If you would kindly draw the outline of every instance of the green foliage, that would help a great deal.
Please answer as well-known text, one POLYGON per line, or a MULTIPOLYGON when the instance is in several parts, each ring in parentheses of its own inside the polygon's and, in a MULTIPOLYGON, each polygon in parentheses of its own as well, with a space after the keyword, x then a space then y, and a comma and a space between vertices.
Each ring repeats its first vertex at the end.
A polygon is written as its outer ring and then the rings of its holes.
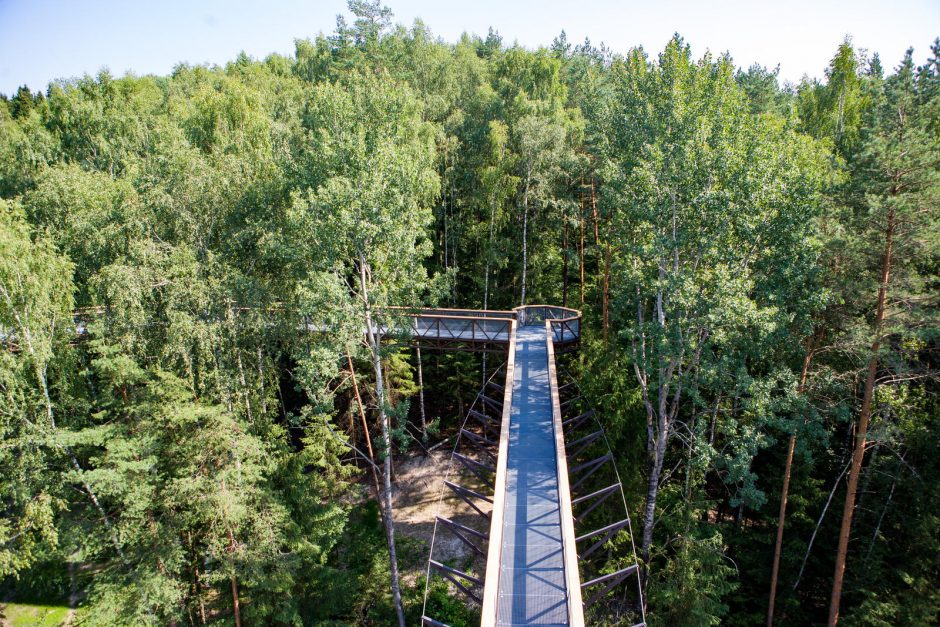
POLYGON ((846 155, 853 151, 858 141, 862 111, 866 106, 861 88, 860 69, 864 62, 853 48, 850 39, 846 39, 839 47, 837 52, 826 71, 826 83, 803 84, 798 92, 797 109, 801 124, 805 131, 814 137, 831 139, 841 155, 846 155))
POLYGON ((728 562, 720 532, 705 529, 705 537, 676 536, 672 545, 666 547, 669 557, 664 568, 656 570, 650 582, 649 603, 660 610, 654 613, 650 624, 672 625, 678 624, 702 626, 721 624, 731 608, 721 600, 738 586, 732 578, 737 574, 733 564, 728 562))
MULTIPOLYGON (((378 0, 355 0, 332 34, 297 41, 294 55, 254 60, 243 54, 222 67, 178 65, 169 76, 91 76, 54 82, 44 94, 23 88, 0 104, 0 572, 3 590, 61 598, 74 581, 86 594, 88 624, 157 624, 231 620, 235 583, 245 624, 388 624, 395 619, 386 539, 376 505, 364 495, 372 479, 349 463, 350 445, 365 449, 349 365, 370 421, 378 458, 402 453, 417 411, 414 363, 401 345, 364 342, 366 311, 378 327, 395 324, 397 306, 513 307, 523 299, 581 307, 585 341, 573 363, 611 441, 638 537, 647 522, 649 624, 750 624, 763 620, 787 438, 798 436, 783 547, 778 620, 796 625, 821 621, 838 522, 832 507, 808 546, 851 445, 888 217, 896 220, 889 315, 880 352, 876 405, 848 565, 843 621, 852 624, 928 624, 937 615, 937 379, 940 159, 940 39, 919 69, 910 53, 891 71, 843 41, 822 80, 781 86, 774 68, 736 69, 729 56, 696 58, 678 35, 656 56, 637 48, 624 55, 559 36, 550 48, 507 47, 497 32, 443 43, 420 21, 405 29, 378 0), (810 354, 805 385, 799 371, 810 354)), ((480 359, 465 354, 424 355, 423 376, 432 438, 448 436, 481 382, 480 359)), ((424 600, 424 546, 398 534, 407 618, 416 623, 424 600)), ((428 591, 428 613, 450 625, 475 624, 475 611, 437 582, 428 591)), ((616 539, 604 568, 633 557, 624 537, 616 539)), ((599 625, 628 615, 597 613, 599 625)))
POLYGON ((0 577, 17 576, 40 557, 44 549, 54 548, 59 540, 54 514, 65 506, 59 488, 60 480, 51 469, 57 453, 53 447, 57 432, 48 383, 49 364, 71 330, 72 286, 70 261, 58 253, 48 238, 34 234, 19 204, 0 200, 0 356, 0 388, 3 410, 0 414, 0 428, 3 438, 0 458, 0 577))
MULTIPOLYGON (((322 85, 316 88, 309 102, 305 116, 309 149, 303 155, 311 186, 305 198, 295 197, 293 210, 301 221, 309 243, 322 255, 321 268, 325 271, 337 270, 337 263, 366 255, 374 271, 389 278, 381 284, 384 291, 412 281, 412 276, 422 272, 421 258, 430 254, 430 249, 421 236, 430 220, 429 202, 438 192, 438 179, 432 168, 433 148, 430 127, 421 121, 420 106, 407 89, 391 85, 380 77, 353 75, 347 79, 348 86, 322 85)), ((373 295, 377 302, 412 302, 414 287, 409 287, 410 293, 380 293, 373 295)))
POLYGON ((59 627, 65 623, 69 613, 69 608, 65 606, 41 605, 33 605, 17 603, 5 603, 0 606, 0 616, 12 627, 59 627))
MULTIPOLYGON (((426 595, 427 600, 424 610, 426 616, 433 616, 437 620, 453 627, 469 627, 480 624, 479 609, 469 607, 466 601, 462 598, 452 595, 446 582, 437 579, 431 583, 426 595)), ((425 578, 421 575, 416 582, 415 593, 424 593, 425 578)), ((409 618, 409 624, 420 622, 421 615, 416 611, 409 618)), ((417 610, 421 609, 423 602, 423 598, 415 598, 413 608, 417 610)))

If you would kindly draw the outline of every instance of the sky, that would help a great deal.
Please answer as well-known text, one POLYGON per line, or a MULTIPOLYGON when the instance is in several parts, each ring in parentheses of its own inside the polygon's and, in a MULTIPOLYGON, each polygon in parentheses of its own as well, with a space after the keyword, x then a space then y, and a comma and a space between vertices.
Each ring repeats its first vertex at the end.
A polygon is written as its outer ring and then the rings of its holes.
MULTIPOLYGON (((922 63, 929 54, 929 46, 940 33, 940 0, 788 0, 769 3, 758 0, 626 0, 618 2, 610 0, 472 0, 458 3, 447 0, 383 0, 394 12, 396 22, 409 26, 420 17, 436 35, 453 43, 464 31, 485 36, 490 26, 500 33, 505 43, 517 42, 529 49, 548 44, 564 29, 570 42, 581 42, 587 37, 620 53, 640 44, 652 55, 661 50, 673 33, 679 32, 691 46, 694 54, 730 52, 739 67, 756 63, 772 68, 779 64, 781 79, 797 82, 805 75, 819 78, 843 38, 850 34, 856 47, 880 53, 885 68, 895 67, 908 47, 915 47, 915 62, 922 63)), ((292 54, 295 40, 334 31, 337 13, 348 14, 345 0, 85 0, 0 0, 0 93, 12 94, 22 83, 43 91, 51 80, 93 74, 106 67, 113 74, 167 74, 180 62, 195 64, 224 64, 242 51, 258 59, 271 53, 292 54)))

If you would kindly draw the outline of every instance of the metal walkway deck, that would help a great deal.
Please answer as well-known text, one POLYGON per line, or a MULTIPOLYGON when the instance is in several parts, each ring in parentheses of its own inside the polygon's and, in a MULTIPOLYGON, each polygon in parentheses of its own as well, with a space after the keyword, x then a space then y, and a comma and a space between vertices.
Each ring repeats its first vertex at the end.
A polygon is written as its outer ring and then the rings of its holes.
POLYGON ((516 337, 506 472, 498 598, 497 625, 568 625, 568 591, 566 582, 556 443, 550 387, 546 329, 544 323, 519 327, 516 337))

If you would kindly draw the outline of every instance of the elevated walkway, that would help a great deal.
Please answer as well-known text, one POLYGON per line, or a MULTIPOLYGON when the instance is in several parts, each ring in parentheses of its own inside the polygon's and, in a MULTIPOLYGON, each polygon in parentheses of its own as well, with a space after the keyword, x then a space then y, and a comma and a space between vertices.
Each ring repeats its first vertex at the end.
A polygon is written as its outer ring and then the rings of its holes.
POLYGON ((569 554, 574 550, 566 469, 561 467, 558 442, 551 391, 558 388, 549 367, 548 324, 533 323, 519 328, 516 335, 510 413, 506 428, 508 441, 504 479, 501 475, 503 463, 497 471, 497 500, 503 499, 502 519, 494 515, 492 522, 490 559, 496 559, 498 566, 498 582, 487 585, 484 597, 484 612, 488 612, 496 594, 495 625, 583 625, 576 560, 566 559, 566 547, 569 554))
MULTIPOLYGON (((428 567, 481 606, 482 626, 563 625, 584 626, 584 611, 631 577, 637 584, 637 613, 643 621, 643 604, 636 560, 613 572, 590 566, 594 578, 582 583, 579 574, 589 556, 601 554, 599 550, 621 530, 629 530, 630 523, 624 498, 624 519, 575 537, 575 523, 594 522, 587 517, 612 495, 622 491, 620 480, 597 491, 588 481, 604 465, 616 472, 613 456, 593 411, 585 408, 580 394, 561 402, 561 394, 578 389, 573 379, 558 387, 555 354, 578 349, 581 335, 580 312, 562 307, 532 304, 507 311, 390 308, 376 311, 376 330, 389 341, 403 341, 433 349, 506 353, 505 385, 490 378, 474 402, 460 431, 452 460, 471 474, 472 488, 445 479, 444 484, 480 517, 474 527, 438 515, 434 534, 441 524, 485 562, 485 577, 478 571, 467 572, 435 560, 432 546, 428 567), (599 429, 565 444, 565 432, 573 433, 593 423, 599 429), (456 452, 462 441, 473 448, 469 456, 456 452), (573 465, 569 486, 569 459, 573 465), (500 402, 491 391, 504 396, 500 402)), ((100 306, 73 313, 77 337, 88 337, 87 320, 104 312, 100 306)), ((330 332, 329 328, 312 320, 298 320, 300 329, 315 333, 330 332)), ((15 336, 0 328, 0 339, 16 350, 15 336)), ((441 623, 425 615, 422 624, 441 627, 441 623)))
POLYGON ((580 315, 578 311, 562 307, 542 305, 520 307, 510 311, 451 309, 401 309, 397 310, 405 319, 399 326, 399 335, 410 337, 413 343, 437 349, 485 352, 506 352, 511 338, 511 323, 515 320, 520 327, 529 324, 543 324, 547 320, 551 321, 552 336, 559 352, 577 349, 580 339, 580 315))
MULTIPOLYGON (((559 387, 555 355, 579 348, 581 315, 575 310, 549 306, 525 306, 509 312, 475 312, 471 310, 423 310, 403 312, 411 321, 401 327, 418 345, 461 350, 503 350, 507 356, 504 385, 498 373, 485 384, 467 414, 454 448, 452 468, 464 472, 464 486, 448 478, 443 484, 473 512, 463 523, 438 516, 434 533, 451 533, 476 556, 458 567, 435 559, 433 542, 427 576, 439 576, 481 606, 481 625, 486 627, 535 625, 580 627, 586 623, 585 611, 600 600, 619 606, 615 611, 627 624, 644 625, 642 594, 635 557, 623 561, 612 571, 602 548, 622 530, 632 534, 624 500, 624 519, 609 523, 610 509, 598 508, 614 494, 623 494, 610 448, 593 410, 588 409, 573 378, 559 387), (609 594, 629 580, 636 582, 638 595, 631 601, 621 594, 619 601, 609 594), (601 468, 614 475, 615 482, 609 485, 601 468), (588 528, 587 532, 575 536, 575 524, 588 528), (590 580, 581 582, 582 571, 590 580), (565 431, 572 440, 566 444, 565 431)), ((447 627, 425 613, 421 622, 431 627, 447 627)))

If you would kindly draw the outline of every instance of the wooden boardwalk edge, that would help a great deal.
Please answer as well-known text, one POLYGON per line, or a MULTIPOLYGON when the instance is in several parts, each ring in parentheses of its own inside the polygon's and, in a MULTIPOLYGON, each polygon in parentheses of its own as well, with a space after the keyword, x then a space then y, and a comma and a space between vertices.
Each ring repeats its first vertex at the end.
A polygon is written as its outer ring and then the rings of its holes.
POLYGON ((498 450, 495 484, 496 488, 494 496, 488 545, 487 563, 484 582, 484 594, 481 612, 481 627, 495 627, 497 619, 503 521, 506 498, 506 481, 514 370, 517 321, 512 319, 511 324, 506 371, 506 383, 504 387, 503 409, 498 450))
POLYGON ((551 395, 556 454, 557 475, 563 549, 563 558, 568 599, 568 613, 569 625, 573 627, 584 627, 584 618, 575 534, 565 445, 560 404, 551 321, 545 320, 548 359, 549 381, 551 395))

